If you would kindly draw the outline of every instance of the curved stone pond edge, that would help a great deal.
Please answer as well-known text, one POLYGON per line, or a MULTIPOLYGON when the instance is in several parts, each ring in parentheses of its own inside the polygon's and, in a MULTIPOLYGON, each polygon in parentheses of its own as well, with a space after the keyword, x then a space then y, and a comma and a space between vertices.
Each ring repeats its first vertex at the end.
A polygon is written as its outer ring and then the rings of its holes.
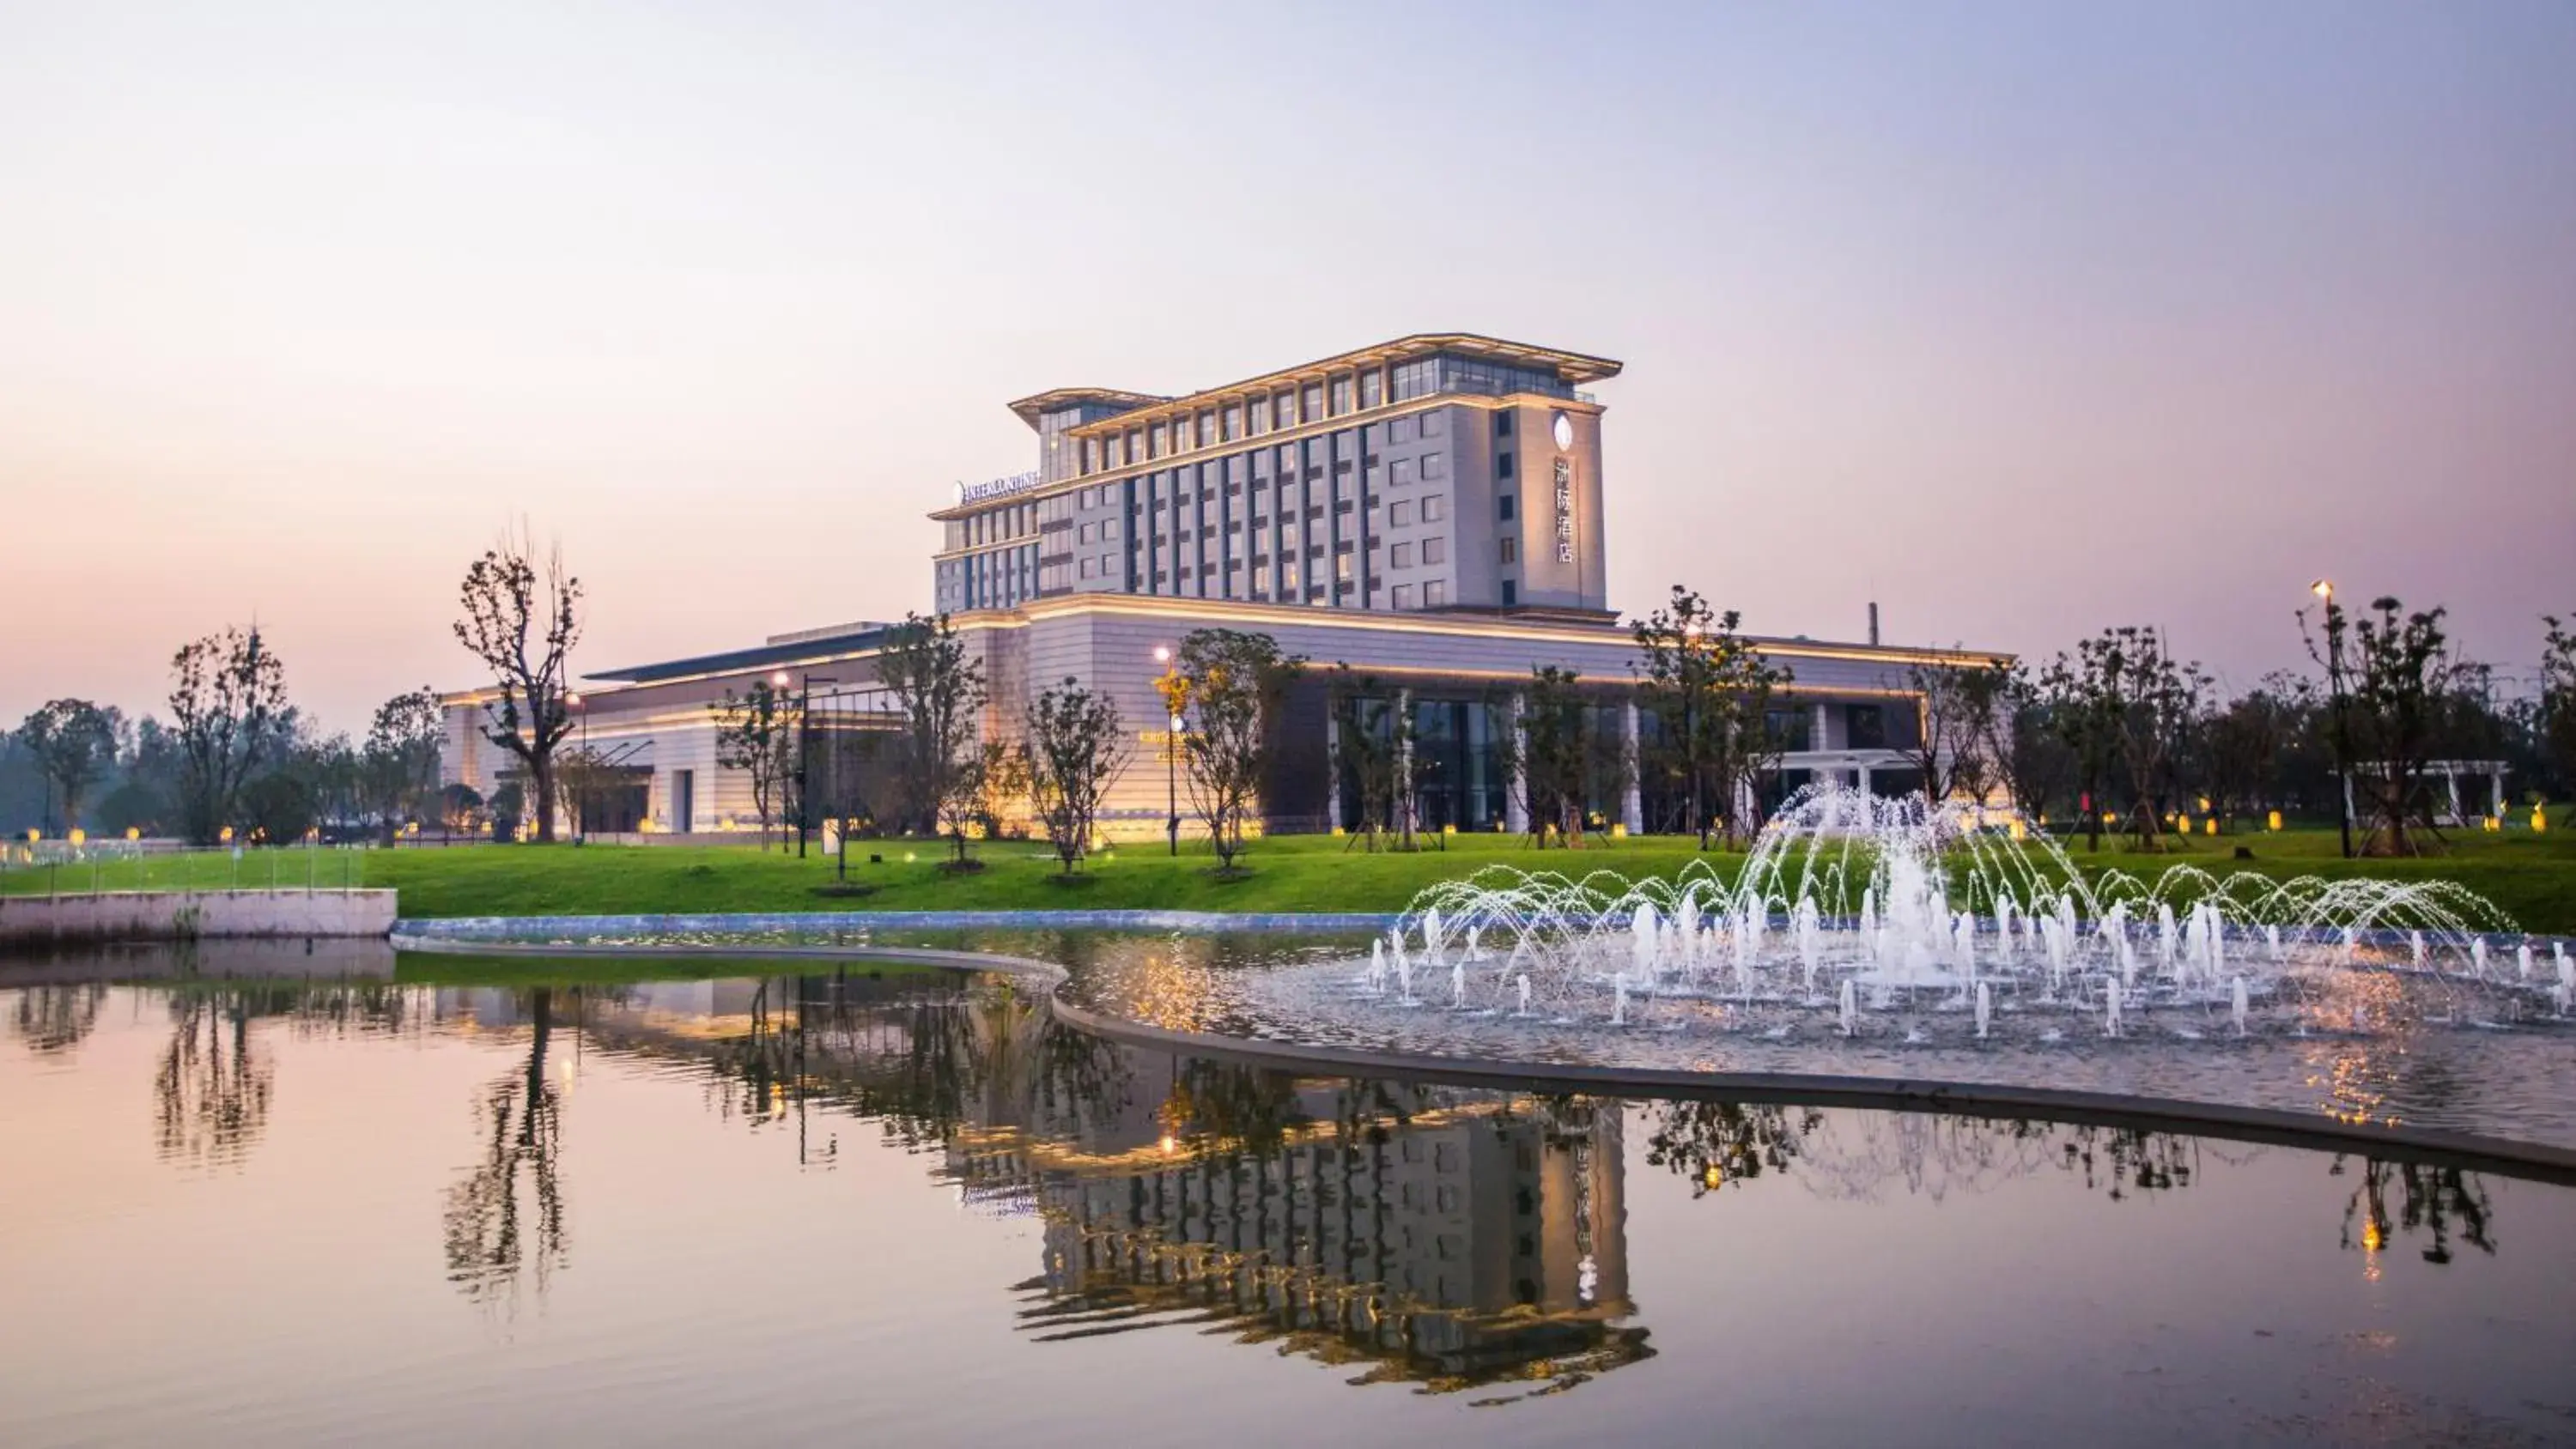
MULTIPOLYGON (((997 953, 902 946, 549 943, 525 939, 531 932, 607 932, 597 921, 640 932, 652 921, 662 930, 745 929, 751 920, 800 920, 806 917, 675 916, 499 919, 464 922, 405 922, 393 938, 399 948, 427 953, 541 958, 643 956, 907 963, 1006 975, 1044 990, 1054 1017, 1103 1040, 1287 1071, 1355 1078, 1394 1078, 1527 1092, 1671 1098, 1942 1113, 1992 1120, 2035 1118, 2081 1125, 2144 1129, 2311 1150, 2359 1152, 2378 1158, 2490 1172, 2564 1186, 2576 1186, 2576 1149, 2469 1133, 2355 1122, 2291 1111, 2163 1098, 1966 1082, 1798 1073, 1733 1073, 1466 1058, 1426 1053, 1360 1051, 1160 1028, 1074 1004, 1057 991, 1069 974, 1055 963, 997 953), (443 928, 453 923, 487 928, 451 936, 443 928)), ((1029 926, 1024 912, 942 914, 931 927, 916 913, 887 913, 890 919, 919 928, 1029 926), (966 923, 967 914, 1005 919, 966 923)), ((1084 915, 1152 917, 1167 921, 1204 912, 1097 912, 1084 915)), ((1301 915, 1300 921, 1363 919, 1301 915)))

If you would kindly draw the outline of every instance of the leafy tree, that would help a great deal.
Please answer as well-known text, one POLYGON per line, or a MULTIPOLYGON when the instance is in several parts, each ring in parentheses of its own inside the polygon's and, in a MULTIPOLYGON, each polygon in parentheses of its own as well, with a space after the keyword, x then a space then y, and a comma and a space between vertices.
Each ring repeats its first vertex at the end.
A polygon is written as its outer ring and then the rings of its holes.
POLYGON ((1231 874, 1244 848, 1244 828, 1257 804, 1260 788, 1271 772, 1275 751, 1271 725, 1287 690, 1306 665, 1303 656, 1284 654, 1270 635, 1225 629, 1201 629, 1183 636, 1176 660, 1176 674, 1186 679, 1198 726, 1181 741, 1193 807, 1207 823, 1222 872, 1231 874))
POLYGON ((2279 799, 2280 757, 2297 719, 2296 704, 2270 688, 2259 687, 2209 713, 2201 722, 2202 775, 2214 817, 2223 821, 2270 807, 2279 799))
POLYGON ((903 623, 890 630, 878 662, 880 681, 896 701, 899 725, 897 784, 906 820, 933 824, 950 818, 960 825, 953 835, 956 861, 962 865, 968 856, 963 825, 982 796, 981 755, 974 747, 988 690, 981 662, 970 660, 946 613, 931 618, 909 613, 903 623))
POLYGON ((2424 768, 2431 757, 2446 694, 2458 686, 2462 665, 2447 652, 2442 608, 2406 613, 2395 596, 2380 597, 2356 620, 2331 595, 2324 602, 2322 647, 2315 633, 2306 635, 2310 653, 2332 667, 2336 658, 2348 682, 2342 719, 2336 731, 2338 753, 2346 760, 2365 819, 2365 853, 2402 856, 2422 853, 2425 845, 2412 828, 2429 817, 2424 768))
POLYGON ((2042 673, 2041 689, 2050 723, 2068 752, 2090 851, 2099 851, 2107 783, 2120 758, 2122 728, 2120 699, 2106 678, 2099 641, 2085 641, 2075 657, 2062 653, 2042 673))
POLYGON ((2128 768, 2131 823, 2141 850, 2164 850, 2163 814, 2170 797, 2173 764, 2206 689, 2197 665, 2179 665, 2169 656, 2158 630, 2123 625, 2079 644, 2117 733, 2117 756, 2128 768))
POLYGON ((471 834, 477 829, 479 813, 485 808, 486 803, 480 792, 460 782, 446 785, 439 790, 437 798, 440 825, 443 832, 449 834, 471 834))
POLYGON ((1909 668, 1909 683, 1919 697, 1922 726, 1917 744, 1902 751, 1917 770, 1927 801, 1936 806, 1960 794, 1982 803, 2002 770, 1997 744, 2010 702, 2011 669, 1999 663, 1989 663, 1917 663, 1909 668))
POLYGON ((54 699, 28 715, 17 732, 20 742, 31 752, 58 807, 48 825, 58 831, 66 831, 83 820, 82 806, 90 786, 99 781, 113 764, 121 719, 116 711, 79 698, 54 699))
POLYGON ((1791 683, 1791 671, 1767 662, 1752 641, 1739 634, 1740 612, 1714 610, 1696 593, 1675 584, 1668 606, 1632 626, 1638 652, 1639 702, 1657 718, 1660 728, 1655 760, 1661 773, 1678 780, 1689 804, 1684 825, 1698 835, 1701 849, 1708 846, 1713 824, 1722 826, 1730 844, 1748 836, 1753 822, 1739 804, 1754 797, 1754 785, 1776 764, 1783 749, 1768 720, 1773 694, 1791 683))
POLYGON ((2567 628, 2557 616, 2543 616, 2547 630, 2541 666, 2540 732, 2546 754, 2563 790, 2576 791, 2576 629, 2567 628))
POLYGON ((728 688, 723 698, 708 705, 716 721, 716 759, 720 767, 743 772, 749 780, 763 848, 768 844, 773 805, 791 768, 795 734, 800 722, 798 698, 765 679, 754 682, 743 696, 728 688))
POLYGON ((255 627, 246 633, 232 627, 184 645, 173 658, 174 685, 169 700, 178 755, 180 812, 186 837, 201 844, 216 842, 225 826, 239 824, 242 791, 263 764, 276 757, 286 699, 282 665, 255 627))
POLYGON ((1996 714, 1996 728, 1988 745, 2016 808, 2033 822, 2044 820, 2059 792, 2067 788, 2075 772, 2075 759, 2056 723, 2054 696, 2025 665, 2016 665, 2004 687, 2004 699, 1996 714))
POLYGON ((438 788, 439 758, 444 729, 438 698, 426 687, 388 699, 375 710, 358 765, 365 812, 373 817, 384 840, 390 844, 396 837, 406 817, 416 817, 438 788))
POLYGON ((1121 716, 1113 701, 1068 676, 1060 686, 1041 692, 1028 708, 1025 724, 1030 795, 1035 816, 1050 839, 1065 874, 1071 875, 1087 854, 1103 799, 1130 762, 1121 716))
POLYGON ((525 816, 526 789, 519 781, 511 780, 503 783, 489 796, 488 811, 492 839, 504 842, 515 840, 525 816))
POLYGON ((556 799, 555 752, 575 724, 568 698, 568 655, 580 637, 582 584, 566 572, 560 549, 550 550, 541 571, 531 543, 522 535, 507 535, 470 566, 459 591, 462 616, 452 627, 456 637, 494 677, 495 697, 485 703, 484 736, 519 759, 533 786, 537 841, 553 842, 556 799))

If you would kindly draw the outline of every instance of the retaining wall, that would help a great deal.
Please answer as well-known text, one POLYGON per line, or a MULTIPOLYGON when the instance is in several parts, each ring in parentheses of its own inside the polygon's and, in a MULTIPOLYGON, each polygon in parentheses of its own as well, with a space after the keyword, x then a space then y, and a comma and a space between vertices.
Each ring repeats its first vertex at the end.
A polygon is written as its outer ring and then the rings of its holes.
POLYGON ((395 890, 279 890, 208 892, 112 892, 0 897, 0 947, 79 942, 221 938, 380 938, 389 935, 397 918, 395 890))

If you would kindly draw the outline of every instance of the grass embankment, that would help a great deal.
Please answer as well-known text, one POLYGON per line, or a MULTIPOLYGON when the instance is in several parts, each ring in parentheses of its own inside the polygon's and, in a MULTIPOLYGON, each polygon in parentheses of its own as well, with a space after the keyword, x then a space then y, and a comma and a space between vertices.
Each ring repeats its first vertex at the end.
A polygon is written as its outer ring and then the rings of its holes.
MULTIPOLYGON (((1212 856, 1185 843, 1177 861, 1158 849, 1127 847, 1088 865, 1082 885, 1057 885, 1054 859, 1028 844, 998 843, 976 847, 987 869, 967 876, 941 872, 939 848, 891 843, 882 865, 866 865, 861 851, 850 866, 851 879, 878 887, 862 897, 822 897, 815 889, 831 880, 832 861, 743 847, 484 847, 376 852, 366 857, 366 883, 398 888, 404 916, 511 915, 863 910, 1158 909, 1221 911, 1395 911, 1424 887, 1496 864, 1576 875, 1603 868, 1630 877, 1670 877, 1698 858, 1731 877, 1741 855, 1696 852, 1689 838, 1658 837, 1595 841, 1581 851, 1534 850, 1516 838, 1452 837, 1448 848, 1372 855, 1328 837, 1293 837, 1258 843, 1245 858, 1251 873, 1230 882, 1211 875, 1212 856)), ((2456 836, 2450 853, 2432 859, 2343 861, 2331 830, 2233 836, 2201 837, 2166 855, 2135 853, 2108 840, 2099 855, 2074 842, 2071 858, 2089 876, 2117 869, 2148 877, 2179 861, 2218 873, 2249 869, 2280 880, 2304 874, 2454 881, 2487 897, 2528 930, 2576 934, 2576 835, 2456 836), (2252 861, 2232 858, 2240 843, 2255 852, 2252 861)))
MULTIPOLYGON (((359 885, 397 888, 405 917, 862 910, 1154 909, 1294 912, 1399 910, 1426 886, 1497 864, 1577 876, 1593 870, 1669 878, 1696 857, 1731 877, 1741 855, 1696 852, 1688 837, 1593 838, 1582 851, 1534 850, 1521 837, 1455 836, 1414 853, 1369 853, 1347 840, 1308 836, 1257 842, 1244 859, 1250 874, 1232 881, 1214 878, 1209 851, 1185 840, 1177 860, 1157 846, 1127 846, 1087 864, 1080 885, 1056 884, 1057 862, 1039 845, 998 841, 973 847, 985 870, 960 876, 940 871, 946 845, 913 840, 854 844, 849 877, 876 889, 861 896, 818 895, 832 879, 833 860, 754 847, 471 846, 363 851, 293 848, 248 852, 239 863, 222 851, 67 866, 0 871, 0 893, 121 889, 211 889, 359 885)), ((2447 854, 2419 859, 2342 861, 2335 831, 2310 829, 2192 838, 2167 854, 2142 854, 2109 837, 2098 855, 2069 841, 2076 868, 2094 876, 2113 869, 2149 877, 2180 861, 2219 873, 2248 869, 2278 879, 2304 874, 2454 881, 2489 898, 2528 930, 2576 934, 2576 830, 2560 827, 2545 835, 2452 833, 2447 854), (2251 861, 2231 858, 2239 844, 2255 853, 2251 861)))

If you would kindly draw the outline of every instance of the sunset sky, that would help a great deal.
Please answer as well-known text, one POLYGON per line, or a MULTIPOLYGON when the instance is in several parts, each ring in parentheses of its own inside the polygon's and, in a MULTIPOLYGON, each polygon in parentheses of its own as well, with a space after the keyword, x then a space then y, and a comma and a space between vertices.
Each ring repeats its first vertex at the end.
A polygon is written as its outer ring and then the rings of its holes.
POLYGON ((1321 6, 22 4, 0 4, 0 727, 57 694, 158 711, 175 646, 231 621, 267 627, 298 699, 343 729, 396 690, 477 682, 448 628, 465 563, 513 519, 560 540, 591 597, 580 669, 610 668, 928 604, 937 507, 953 484, 1033 467, 1035 438, 1003 404, 1058 384, 1182 392, 1418 330, 1471 330, 1622 358, 1627 375, 1603 385, 1612 603, 1642 611, 1683 580, 1767 633, 1857 637, 1874 597, 1891 640, 2051 653, 2101 625, 2151 622, 2237 685, 2303 659, 2293 615, 2313 577, 2450 607, 2468 649, 2527 673, 2545 613, 2576 608, 2576 4, 1321 6))

